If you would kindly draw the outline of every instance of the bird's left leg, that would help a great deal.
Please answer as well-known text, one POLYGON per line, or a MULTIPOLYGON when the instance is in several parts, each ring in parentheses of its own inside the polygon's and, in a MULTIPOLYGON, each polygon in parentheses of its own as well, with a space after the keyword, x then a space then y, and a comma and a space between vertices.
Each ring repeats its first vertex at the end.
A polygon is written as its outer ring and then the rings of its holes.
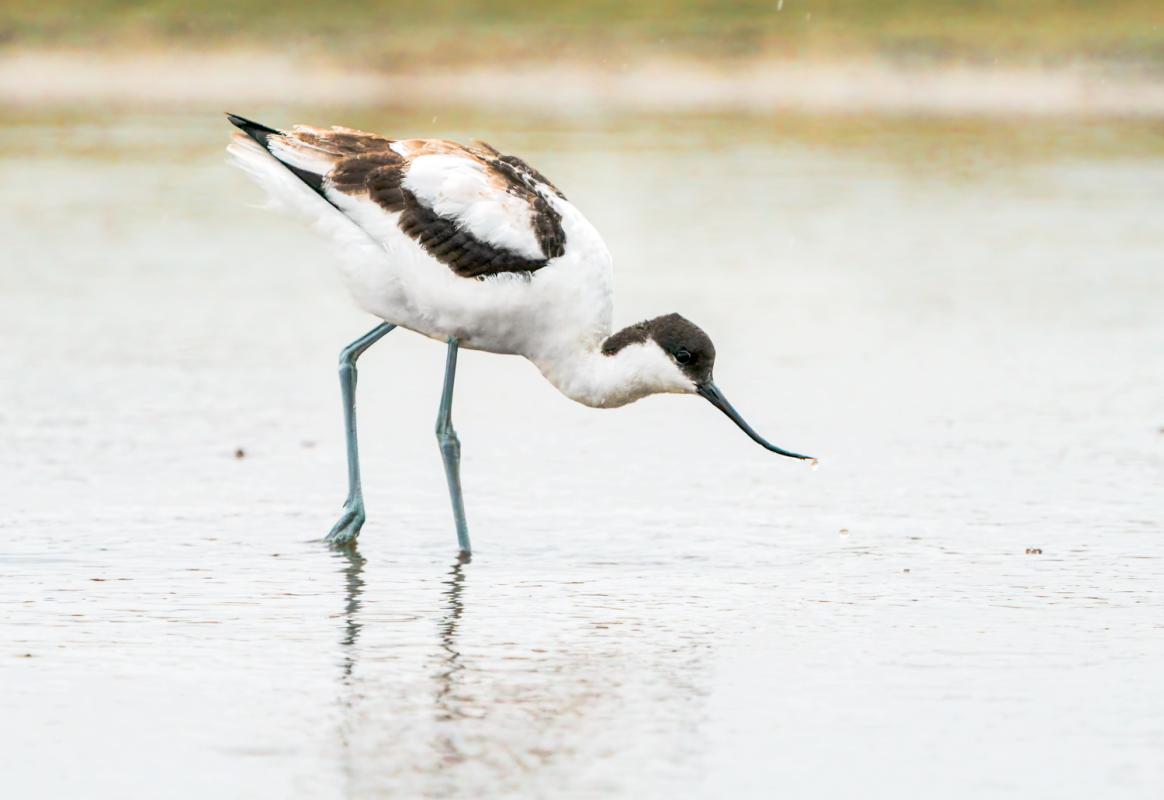
POLYGON ((465 515, 459 470, 460 458, 460 441, 452 425, 451 412, 458 348, 458 341, 454 338, 449 338, 448 343, 445 378, 435 430, 441 450, 457 532, 460 551, 467 555, 471 550, 465 515))
POLYGON ((349 490, 342 517, 333 527, 327 537, 328 543, 338 546, 349 546, 354 543, 365 520, 365 514, 359 463, 355 406, 355 395, 357 375, 356 361, 365 350, 397 326, 385 322, 344 348, 339 356, 339 374, 342 394, 349 483, 349 490))

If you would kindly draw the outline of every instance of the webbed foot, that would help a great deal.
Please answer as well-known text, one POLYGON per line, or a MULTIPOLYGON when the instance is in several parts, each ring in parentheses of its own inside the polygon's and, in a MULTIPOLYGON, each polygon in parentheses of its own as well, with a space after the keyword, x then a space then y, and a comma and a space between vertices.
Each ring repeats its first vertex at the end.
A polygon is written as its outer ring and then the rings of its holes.
POLYGON ((344 504, 344 511, 338 522, 334 525, 326 538, 327 543, 334 547, 346 547, 354 544, 365 521, 365 511, 362 501, 350 501, 344 504))

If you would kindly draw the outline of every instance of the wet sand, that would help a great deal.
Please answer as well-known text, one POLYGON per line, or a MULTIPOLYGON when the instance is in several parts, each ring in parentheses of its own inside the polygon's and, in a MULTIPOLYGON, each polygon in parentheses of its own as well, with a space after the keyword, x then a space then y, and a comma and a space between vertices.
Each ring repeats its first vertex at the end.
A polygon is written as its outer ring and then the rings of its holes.
MULTIPOLYGON (((718 345, 717 381, 762 433, 822 458, 819 470, 764 453, 698 398, 654 398, 615 412, 573 406, 518 359, 463 353, 455 412, 475 557, 459 562, 433 430, 444 350, 410 333, 392 334, 362 358, 359 391, 369 518, 357 558, 329 552, 316 541, 334 521, 345 491, 335 354, 375 322, 348 307, 326 247, 294 223, 249 207, 258 193, 222 163, 228 127, 215 116, 135 114, 36 118, 0 130, 6 253, 0 271, 0 771, 12 795, 112 797, 769 797, 773 796, 1155 798, 1164 790, 1162 541, 1164 290, 1164 153, 1119 126, 1103 129, 1108 144, 1137 139, 1126 151, 1072 149, 1061 128, 1023 124, 1034 151, 1015 152, 953 126, 890 128, 882 139, 821 141, 764 120, 645 119, 621 124, 668 135, 638 138, 594 120, 541 127, 519 117, 470 128, 442 120, 439 135, 481 136, 544 169, 608 236, 618 268, 617 324, 676 309, 706 327, 718 345)), ((353 109, 333 116, 384 130, 424 130, 430 119, 353 109)), ((303 115, 276 109, 278 124, 303 115)))

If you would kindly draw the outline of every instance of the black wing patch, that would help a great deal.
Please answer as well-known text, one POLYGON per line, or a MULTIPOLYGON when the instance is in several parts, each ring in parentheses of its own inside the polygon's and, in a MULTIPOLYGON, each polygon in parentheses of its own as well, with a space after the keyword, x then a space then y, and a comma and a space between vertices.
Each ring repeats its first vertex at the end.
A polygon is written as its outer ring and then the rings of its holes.
POLYGON ((372 200, 389 212, 400 213, 399 227, 435 258, 450 267, 458 276, 479 278, 502 273, 532 273, 565 253, 566 238, 560 215, 543 193, 550 192, 564 200, 564 195, 538 171, 516 156, 505 155, 482 141, 474 148, 463 148, 450 142, 444 144, 459 151, 466 158, 477 160, 505 184, 505 192, 522 200, 529 207, 531 226, 544 257, 534 259, 510 249, 478 239, 454 218, 440 216, 402 185, 409 161, 391 148, 393 140, 349 129, 316 130, 300 127, 289 133, 234 115, 227 115, 229 120, 271 153, 269 139, 276 135, 308 148, 339 158, 326 176, 283 162, 286 167, 330 203, 325 189, 332 188, 344 194, 359 195, 366 191, 372 200))
POLYGON ((507 191, 527 202, 531 209, 534 233, 542 250, 550 259, 562 255, 565 249, 565 235, 561 223, 561 216, 538 190, 543 186, 565 201, 564 195, 537 171, 515 156, 500 156, 489 162, 492 168, 507 179, 508 185, 507 191))
POLYGON ((532 259, 514 251, 482 241, 454 221, 439 215, 419 201, 413 193, 405 189, 403 193, 404 209, 399 222, 401 229, 420 244, 432 256, 448 266, 459 276, 479 278, 506 272, 529 273, 546 266, 548 258, 532 259))
POLYGON ((506 165, 513 172, 520 176, 520 180, 530 188, 536 190, 536 184, 539 183, 550 190, 561 199, 566 199, 563 193, 537 170, 516 156, 496 154, 496 162, 506 165))
POLYGON ((506 191, 524 201, 529 207, 535 236, 545 258, 532 258, 507 248, 480 240, 454 219, 440 216, 402 185, 408 161, 391 149, 355 155, 340 162, 328 177, 329 183, 341 192, 352 193, 367 191, 371 199, 387 211, 400 214, 399 225, 402 231, 420 244, 427 253, 463 277, 478 278, 504 273, 532 273, 565 253, 565 233, 561 224, 561 216, 539 191, 539 183, 560 196, 558 191, 534 170, 515 157, 483 154, 482 161, 507 182, 506 191))

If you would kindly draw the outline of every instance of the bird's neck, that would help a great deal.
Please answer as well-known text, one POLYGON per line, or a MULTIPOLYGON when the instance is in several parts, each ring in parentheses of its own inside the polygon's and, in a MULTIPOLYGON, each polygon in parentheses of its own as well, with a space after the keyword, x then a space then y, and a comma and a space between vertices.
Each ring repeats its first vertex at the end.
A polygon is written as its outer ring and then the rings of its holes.
POLYGON ((613 353, 604 352, 605 338, 597 341, 586 341, 581 344, 546 349, 530 359, 556 388, 571 399, 590 407, 609 408, 622 406, 654 393, 688 393, 694 390, 693 384, 675 366, 654 342, 638 342, 622 345, 613 353))
POLYGON ((569 348, 559 348, 540 353, 530 359, 554 386, 572 400, 591 407, 608 408, 621 406, 641 398, 651 392, 636 381, 632 364, 620 354, 603 355, 600 342, 569 348))

